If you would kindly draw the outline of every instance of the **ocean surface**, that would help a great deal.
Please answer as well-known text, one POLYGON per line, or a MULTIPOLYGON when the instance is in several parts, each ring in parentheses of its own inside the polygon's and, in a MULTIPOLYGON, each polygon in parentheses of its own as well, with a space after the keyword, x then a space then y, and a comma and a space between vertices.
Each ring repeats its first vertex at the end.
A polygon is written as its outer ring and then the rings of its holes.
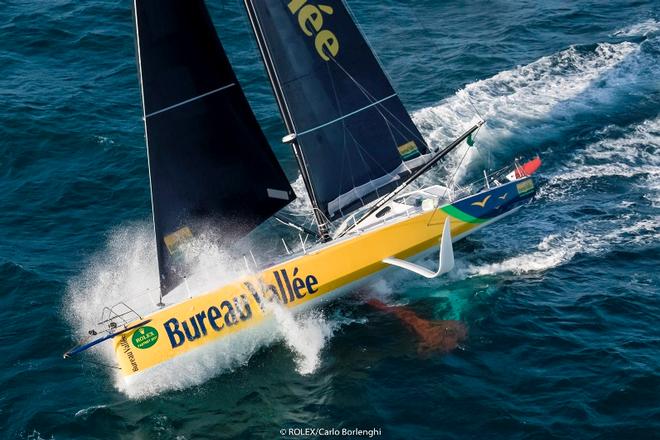
MULTIPOLYGON (((439 179, 455 173, 466 180, 488 166, 499 168, 519 156, 541 154, 544 163, 539 175, 541 190, 532 205, 456 245, 457 269, 448 277, 429 281, 403 275, 380 279, 368 292, 391 304, 403 305, 428 319, 461 319, 469 328, 469 338, 458 350, 446 355, 419 356, 416 337, 395 317, 364 306, 361 291, 307 315, 282 319, 272 340, 234 348, 211 361, 189 365, 182 374, 154 376, 139 388, 122 385, 104 349, 82 359, 62 360, 62 355, 100 315, 102 307, 156 286, 157 279, 150 221, 149 185, 134 48, 131 7, 129 0, 2 0, 0 8, 0 439, 147 439, 282 438, 280 428, 379 428, 381 438, 404 439, 660 439, 660 4, 656 1, 522 1, 352 0, 348 2, 415 120, 431 144, 442 147, 480 115, 489 121, 478 137, 476 149, 459 151, 434 175, 439 179)), ((291 181, 298 179, 292 155, 279 141, 284 131, 240 2, 208 0, 212 16, 249 99, 291 181)), ((209 243, 209 263, 215 272, 225 273, 220 250, 209 243)), ((266 224, 275 251, 283 228, 266 224)))

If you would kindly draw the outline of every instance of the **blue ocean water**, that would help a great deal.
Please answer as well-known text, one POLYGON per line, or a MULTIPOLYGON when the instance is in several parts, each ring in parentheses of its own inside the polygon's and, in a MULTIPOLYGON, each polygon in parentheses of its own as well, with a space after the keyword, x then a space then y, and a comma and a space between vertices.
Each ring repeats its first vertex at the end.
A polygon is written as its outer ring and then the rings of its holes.
MULTIPOLYGON (((486 166, 501 167, 520 154, 542 154, 541 190, 533 205, 457 245, 458 269, 447 279, 427 281, 402 276, 382 280, 371 289, 391 303, 403 304, 426 318, 463 320, 471 331, 465 346, 449 355, 419 356, 415 337, 395 317, 367 308, 356 295, 338 301, 304 321, 283 323, 280 341, 236 351, 232 364, 204 363, 174 377, 152 377, 152 388, 126 389, 109 369, 93 363, 60 358, 83 330, 75 316, 98 317, 101 306, 155 284, 146 157, 135 61, 130 0, 4 0, 0 6, 0 318, 0 438, 141 439, 280 438, 280 428, 381 428, 381 438, 628 438, 657 438, 660 427, 660 239, 660 5, 653 1, 382 1, 352 0, 348 2, 426 138, 440 146, 462 131, 478 113, 489 121, 459 172, 467 178, 486 166), (286 325, 304 329, 307 337, 298 341, 286 325)), ((216 26, 260 121, 293 182, 297 177, 292 154, 278 142, 284 132, 239 1, 208 1, 216 26)), ((463 153, 459 152, 436 176, 453 171, 463 153)), ((101 354, 90 361, 107 362, 101 354)))

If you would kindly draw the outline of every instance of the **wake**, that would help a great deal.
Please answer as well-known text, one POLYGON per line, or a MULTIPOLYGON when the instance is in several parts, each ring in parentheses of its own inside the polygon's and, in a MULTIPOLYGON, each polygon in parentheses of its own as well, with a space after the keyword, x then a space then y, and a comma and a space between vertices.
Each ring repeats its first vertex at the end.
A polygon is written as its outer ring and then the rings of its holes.
POLYGON ((643 22, 634 24, 623 28, 618 30, 612 34, 612 36, 619 37, 647 37, 659 34, 660 32, 660 22, 655 19, 651 18, 643 22))
POLYGON ((648 50, 647 45, 657 46, 658 40, 640 42, 600 43, 593 48, 571 47, 556 54, 544 57, 530 64, 501 72, 490 78, 472 83, 435 106, 422 109, 414 113, 413 118, 426 138, 435 149, 444 147, 482 116, 488 123, 478 136, 478 148, 469 149, 465 144, 450 156, 436 177, 453 172, 462 157, 467 155, 458 176, 463 176, 470 166, 486 166, 486 155, 478 150, 491 151, 495 158, 503 158, 495 166, 510 162, 511 158, 523 152, 535 153, 543 142, 564 138, 564 132, 575 128, 576 119, 619 111, 620 102, 629 98, 631 92, 657 91, 660 68, 653 49, 648 50))
MULTIPOLYGON (((523 66, 501 72, 490 78, 471 83, 436 105, 417 110, 411 116, 432 149, 442 149, 482 118, 487 121, 487 125, 478 132, 478 148, 470 148, 464 144, 449 155, 435 171, 428 174, 425 179, 436 182, 452 175, 461 163, 457 173, 459 182, 471 168, 486 167, 489 153, 495 157, 495 167, 510 163, 512 158, 522 153, 537 153, 540 144, 550 140, 563 138, 565 131, 575 129, 575 118, 610 113, 633 91, 637 93, 649 89, 658 89, 656 78, 660 77, 660 67, 652 50, 645 50, 646 41, 638 43, 625 41, 618 43, 599 43, 592 48, 572 47, 523 66)), ((300 175, 292 186, 299 197, 287 209, 291 215, 306 216, 311 207, 300 175)), ((647 43, 658 44, 655 39, 647 43)))
MULTIPOLYGON (((577 193, 584 190, 588 182, 595 182, 612 177, 616 177, 641 193, 653 208, 660 207, 660 116, 628 127, 609 126, 597 133, 601 139, 576 152, 566 161, 569 165, 561 167, 548 176, 548 180, 539 193, 538 198, 555 204, 575 198, 577 193)), ((660 215, 640 216, 626 209, 634 203, 625 201, 613 211, 621 213, 611 220, 589 220, 581 225, 558 234, 551 234, 542 239, 534 252, 522 254, 496 263, 482 264, 470 264, 459 269, 459 275, 465 277, 492 275, 503 273, 521 274, 546 271, 569 262, 577 255, 601 255, 619 247, 642 246, 660 241, 660 215)))
MULTIPOLYGON (((437 148, 442 148, 478 119, 475 109, 489 122, 479 135, 479 145, 488 148, 509 161, 511 157, 536 145, 523 140, 528 138, 537 143, 573 126, 576 115, 605 111, 631 89, 648 87, 643 78, 658 78, 657 61, 642 48, 643 43, 622 42, 617 44, 601 43, 590 49, 572 47, 558 53, 471 84, 438 104, 414 112, 413 118, 430 144, 437 148)), ((318 314, 294 315, 284 309, 275 311, 269 324, 234 335, 225 341, 194 350, 159 367, 143 372, 130 384, 116 377, 115 387, 132 398, 143 398, 169 390, 185 389, 245 365, 260 348, 279 342, 288 348, 300 374, 313 374, 321 364, 323 350, 343 320, 318 314)), ((105 247, 89 260, 81 274, 69 282, 63 313, 71 323, 75 336, 84 337, 88 329, 94 327, 102 308, 123 301, 131 303, 140 295, 140 314, 155 310, 158 297, 158 278, 152 228, 147 222, 121 226, 110 233, 105 247)), ((458 267, 460 276, 466 277, 497 274, 505 272, 522 273, 547 270, 570 261, 576 254, 605 252, 613 246, 636 240, 658 240, 659 227, 657 219, 630 220, 628 227, 621 227, 623 218, 597 237, 588 226, 545 236, 534 251, 491 264, 464 263, 458 267)), ((623 161, 635 147, 633 137, 619 136, 615 150, 607 150, 606 145, 596 143, 584 150, 584 158, 597 161, 581 168, 583 175, 572 177, 588 179, 606 173, 613 160, 620 160, 619 173, 646 173, 648 177, 648 197, 658 204, 658 165, 654 149, 634 163, 623 161)), ((201 240, 191 252, 190 263, 201 276, 190 280, 187 295, 198 295, 245 273, 242 262, 230 261, 223 251, 212 245, 212 240, 201 240)), ((560 182, 568 171, 567 167, 550 176, 549 190, 541 196, 549 200, 562 197, 560 182)), ((289 208, 290 213, 301 216, 310 209, 300 180, 293 185, 299 197, 289 208)), ((657 118, 636 127, 636 136, 647 136, 658 149, 657 118)), ((445 175, 454 169, 466 150, 455 153, 435 177, 445 175)), ((110 344, 103 344, 95 354, 106 363, 115 363, 110 344)), ((484 158, 473 149, 467 156, 463 170, 480 163, 484 158)))
POLYGON ((504 260, 500 262, 484 264, 469 264, 458 269, 457 273, 459 277, 466 278, 477 276, 494 275, 505 273, 520 275, 530 273, 546 271, 568 263, 577 255, 602 255, 618 247, 625 247, 631 245, 642 245, 660 240, 660 222, 657 218, 639 221, 624 227, 625 221, 616 222, 605 226, 615 228, 601 234, 590 232, 590 227, 603 226, 593 222, 586 223, 582 228, 572 230, 559 234, 552 234, 543 238, 534 252, 527 253, 504 260))

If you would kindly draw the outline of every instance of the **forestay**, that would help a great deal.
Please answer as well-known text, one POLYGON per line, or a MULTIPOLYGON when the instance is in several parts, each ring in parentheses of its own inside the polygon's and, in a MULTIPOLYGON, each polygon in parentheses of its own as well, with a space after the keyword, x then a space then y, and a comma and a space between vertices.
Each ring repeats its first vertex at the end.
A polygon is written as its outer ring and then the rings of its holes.
POLYGON ((162 294, 166 293, 186 276, 181 254, 185 243, 192 237, 209 227, 222 232, 221 241, 233 240, 245 234, 293 200, 295 196, 282 170, 268 144, 250 108, 218 38, 203 0, 135 0, 134 6, 139 68, 142 88, 154 220, 162 294))
POLYGON ((338 0, 244 0, 284 119, 291 136, 303 176, 314 205, 329 219, 339 218, 395 188, 410 172, 424 163, 428 147, 410 117, 344 3, 338 0))

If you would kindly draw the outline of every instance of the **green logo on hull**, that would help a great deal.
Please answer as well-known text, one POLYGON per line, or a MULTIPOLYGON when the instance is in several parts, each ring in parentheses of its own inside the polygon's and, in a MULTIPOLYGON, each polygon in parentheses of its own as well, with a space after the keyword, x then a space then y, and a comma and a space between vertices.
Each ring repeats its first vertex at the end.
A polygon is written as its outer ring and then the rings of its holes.
POLYGON ((139 349, 145 349, 149 348, 155 344, 158 340, 159 336, 157 331, 154 327, 145 326, 136 330, 132 337, 132 342, 135 347, 139 349))

